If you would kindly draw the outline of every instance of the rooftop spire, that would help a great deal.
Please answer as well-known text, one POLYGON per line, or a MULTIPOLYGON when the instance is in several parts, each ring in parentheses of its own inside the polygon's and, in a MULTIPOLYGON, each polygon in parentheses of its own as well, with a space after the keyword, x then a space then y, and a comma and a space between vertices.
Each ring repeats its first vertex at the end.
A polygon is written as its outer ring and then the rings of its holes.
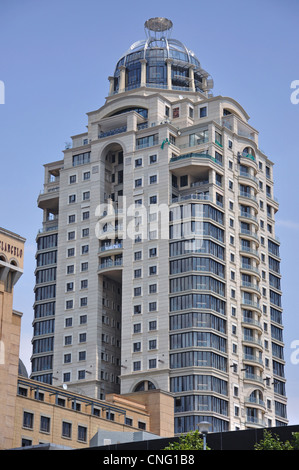
POLYGON ((147 20, 144 25, 147 37, 153 37, 158 40, 162 38, 162 37, 166 37, 169 38, 171 34, 171 32, 173 25, 172 21, 166 18, 162 17, 155 17, 157 18, 152 18, 147 20))

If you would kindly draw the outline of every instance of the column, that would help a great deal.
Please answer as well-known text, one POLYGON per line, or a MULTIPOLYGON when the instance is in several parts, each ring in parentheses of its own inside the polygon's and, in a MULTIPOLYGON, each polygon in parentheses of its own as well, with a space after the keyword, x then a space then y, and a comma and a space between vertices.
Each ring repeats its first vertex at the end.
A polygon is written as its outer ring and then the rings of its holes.
POLYGON ((119 89, 119 93, 124 92, 125 90, 125 78, 126 68, 125 66, 121 66, 120 69, 120 74, 119 89))
POLYGON ((109 82, 109 96, 113 94, 114 90, 114 78, 113 76, 109 76, 108 78, 109 82))
POLYGON ((195 87, 194 74, 194 65, 191 65, 189 68, 189 90, 191 91, 195 91, 195 87))
POLYGON ((145 87, 146 85, 146 66, 147 62, 146 59, 142 59, 140 60, 141 66, 141 78, 140 85, 141 87, 145 87))
POLYGON ((172 84, 171 69, 172 59, 166 59, 167 69, 167 89, 171 90, 172 88, 172 84))

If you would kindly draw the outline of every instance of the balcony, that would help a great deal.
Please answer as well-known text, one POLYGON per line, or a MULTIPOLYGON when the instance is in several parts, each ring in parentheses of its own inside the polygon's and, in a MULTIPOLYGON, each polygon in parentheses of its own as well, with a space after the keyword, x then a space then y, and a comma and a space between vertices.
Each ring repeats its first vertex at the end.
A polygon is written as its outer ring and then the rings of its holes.
POLYGON ((194 194, 180 195, 176 197, 173 197, 171 201, 172 204, 180 202, 182 202, 190 200, 209 201, 212 201, 212 197, 211 195, 202 193, 203 194, 197 193, 199 194, 194 194))
POLYGON ((258 302, 257 302, 243 298, 242 299, 241 303, 245 306, 248 307, 248 306, 255 309, 256 310, 261 311, 261 308, 258 302))
POLYGON ((262 348, 262 341, 257 338, 254 337, 249 335, 244 335, 243 338, 243 342, 246 343, 251 343, 249 344, 254 345, 262 348))
POLYGON ((220 161, 216 160, 216 158, 206 153, 202 153, 192 152, 190 153, 189 153, 173 157, 170 159, 170 163, 172 163, 184 160, 194 159, 198 159, 205 160, 209 162, 212 162, 222 167, 223 165, 220 161))
POLYGON ((260 289, 258 285, 247 281, 242 281, 241 284, 241 288, 247 289, 249 290, 253 290, 259 294, 260 297, 260 289))
POLYGON ((262 325, 259 321, 255 320, 252 318, 245 316, 243 316, 243 318, 242 322, 247 325, 257 327, 261 332, 262 330, 262 325))
POLYGON ((263 360, 257 356, 249 354, 244 354, 243 356, 243 360, 244 362, 248 362, 253 363, 258 365, 263 366, 263 360))
POLYGON ((113 259, 105 260, 105 261, 98 265, 98 274, 103 274, 108 277, 120 283, 122 279, 122 275, 123 261, 122 257, 116 257, 113 259))
POLYGON ((113 129, 111 129, 105 132, 101 131, 98 135, 98 137, 99 139, 104 138, 110 136, 116 135, 120 133, 123 133, 127 131, 127 126, 123 126, 113 129))

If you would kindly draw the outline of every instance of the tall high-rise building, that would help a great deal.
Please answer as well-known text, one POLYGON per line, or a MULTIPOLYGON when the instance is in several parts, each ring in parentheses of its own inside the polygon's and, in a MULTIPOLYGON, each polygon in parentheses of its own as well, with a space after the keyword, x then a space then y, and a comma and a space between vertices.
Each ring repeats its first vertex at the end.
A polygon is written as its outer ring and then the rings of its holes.
POLYGON ((249 114, 232 98, 212 95, 213 80, 202 67, 195 54, 179 41, 171 37, 172 22, 165 18, 152 18, 145 23, 146 38, 133 44, 119 60, 111 77, 109 95, 101 108, 88 113, 87 131, 72 137, 72 145, 65 149, 63 159, 45 165, 44 192, 38 197, 38 205, 44 211, 43 228, 38 234, 32 372, 31 378, 56 384, 67 383, 70 388, 101 399, 111 392, 127 393, 156 388, 172 392, 175 396, 175 429, 177 433, 197 429, 199 421, 208 420, 213 431, 287 425, 279 243, 275 233, 275 215, 279 207, 273 192, 273 163, 259 148, 258 131, 249 124, 249 114))

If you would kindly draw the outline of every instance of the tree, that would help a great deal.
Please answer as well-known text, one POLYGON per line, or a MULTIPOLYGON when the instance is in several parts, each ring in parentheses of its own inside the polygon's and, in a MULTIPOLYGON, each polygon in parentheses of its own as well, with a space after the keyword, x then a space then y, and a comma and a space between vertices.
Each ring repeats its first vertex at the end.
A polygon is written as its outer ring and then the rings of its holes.
MULTIPOLYGON (((203 450, 203 440, 198 430, 196 430, 196 431, 188 433, 185 435, 180 437, 178 442, 171 443, 164 449, 162 450, 203 450)), ((212 450, 207 446, 206 446, 206 450, 212 450)))
POLYGON ((260 442, 255 444, 254 446, 254 450, 294 450, 293 446, 292 446, 288 440, 284 442, 280 440, 279 436, 275 435, 273 437, 271 431, 264 430, 263 437, 263 438, 260 442))

